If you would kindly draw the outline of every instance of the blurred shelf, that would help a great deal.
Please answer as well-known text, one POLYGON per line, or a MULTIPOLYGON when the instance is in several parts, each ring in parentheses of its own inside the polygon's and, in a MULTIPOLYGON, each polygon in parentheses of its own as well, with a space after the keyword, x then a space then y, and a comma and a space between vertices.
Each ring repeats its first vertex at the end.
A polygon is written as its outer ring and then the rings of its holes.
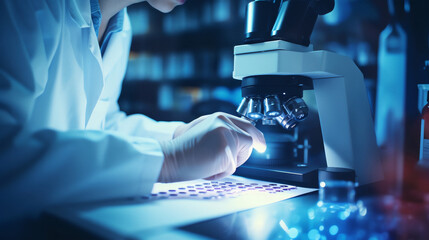
POLYGON ((162 33, 139 35, 133 36, 133 42, 131 48, 132 51, 137 52, 145 52, 168 53, 175 51, 195 51, 207 49, 215 49, 227 47, 232 47, 243 42, 244 24, 244 20, 240 19, 237 19, 226 22, 219 23, 200 28, 195 30, 191 30, 173 34, 162 33))
POLYGON ((163 85, 168 85, 176 87, 219 87, 236 88, 241 86, 241 81, 233 79, 221 79, 217 78, 207 79, 206 78, 202 79, 189 78, 189 79, 154 80, 143 79, 141 80, 127 80, 123 81, 124 87, 133 86, 131 87, 146 86, 157 87, 163 85))

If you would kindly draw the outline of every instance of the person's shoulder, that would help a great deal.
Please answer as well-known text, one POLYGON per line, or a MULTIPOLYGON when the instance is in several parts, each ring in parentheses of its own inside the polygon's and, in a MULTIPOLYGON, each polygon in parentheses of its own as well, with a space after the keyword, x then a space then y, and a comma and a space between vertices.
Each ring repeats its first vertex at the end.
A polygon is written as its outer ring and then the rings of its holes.
POLYGON ((26 0, 33 6, 34 10, 38 11, 43 11, 43 13, 47 13, 53 16, 57 19, 62 17, 68 12, 72 17, 79 18, 79 17, 86 18, 90 17, 91 12, 90 5, 90 0, 26 0))
MULTIPOLYGON (((34 21, 34 18, 46 18, 53 17, 57 19, 61 18, 66 8, 66 3, 68 0, 14 0, 1 0, 0 3, 2 6, 0 10, 8 13, 8 15, 12 16, 16 19, 18 18, 24 21, 34 21)), ((69 1, 75 1, 71 0, 69 1)))
POLYGON ((4 17, 2 21, 9 19, 9 22, 13 22, 13 26, 21 32, 29 31, 29 30, 37 33, 37 29, 42 28, 48 28, 53 26, 56 26, 61 23, 63 19, 66 0, 0 0, 0 15, 4 17))
MULTIPOLYGON (((43 10, 48 11, 54 13, 61 13, 62 11, 65 7, 66 2, 69 2, 66 0, 24 0, 28 2, 27 7, 30 6, 32 6, 34 10, 39 11, 43 10)), ((22 1, 14 1, 18 3, 22 1)), ((72 1, 74 0, 69 0, 72 1)))

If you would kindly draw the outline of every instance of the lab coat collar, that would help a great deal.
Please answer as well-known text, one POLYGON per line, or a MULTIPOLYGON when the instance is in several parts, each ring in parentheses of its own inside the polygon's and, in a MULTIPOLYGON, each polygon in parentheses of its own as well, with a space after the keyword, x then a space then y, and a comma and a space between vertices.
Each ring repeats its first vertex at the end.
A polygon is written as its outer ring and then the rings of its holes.
POLYGON ((87 52, 88 56, 87 68, 92 69, 87 72, 92 72, 91 76, 86 76, 85 90, 87 97, 86 115, 85 117, 86 127, 90 126, 97 119, 96 112, 93 111, 97 107, 104 85, 104 78, 102 60, 100 49, 98 43, 98 39, 92 23, 91 12, 91 6, 90 1, 86 0, 68 0, 69 11, 72 18, 82 30, 83 37, 84 42, 87 42, 89 47, 87 52))
POLYGON ((72 17, 77 24, 82 28, 90 28, 92 24, 91 17, 91 11, 90 2, 87 0, 69 0, 71 1, 66 1, 69 5, 69 10, 72 17))
POLYGON ((126 51, 130 44, 131 39, 127 40, 131 34, 131 27, 129 18, 127 13, 127 9, 124 9, 123 12, 124 16, 123 21, 119 22, 123 25, 120 27, 120 31, 113 33, 104 51, 103 60, 103 73, 105 78, 110 74, 114 67, 120 59, 117 54, 121 54, 121 51, 126 51), (121 38, 121 41, 120 41, 116 38, 121 38))

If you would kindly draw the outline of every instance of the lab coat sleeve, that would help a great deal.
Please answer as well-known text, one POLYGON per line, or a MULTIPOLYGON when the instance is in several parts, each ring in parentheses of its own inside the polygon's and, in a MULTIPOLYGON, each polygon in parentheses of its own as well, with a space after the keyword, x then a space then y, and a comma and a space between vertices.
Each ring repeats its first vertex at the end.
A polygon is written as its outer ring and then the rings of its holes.
POLYGON ((121 91, 122 81, 124 77, 128 59, 132 33, 128 15, 126 12, 122 31, 114 34, 113 35, 110 40, 103 57, 103 66, 106 73, 105 79, 106 83, 105 94, 110 103, 105 122, 105 129, 109 130, 118 131, 124 134, 134 136, 154 138, 160 141, 172 139, 175 129, 179 126, 185 123, 173 121, 169 122, 163 121, 156 121, 144 115, 140 114, 127 115, 122 111, 121 111, 117 102, 121 91))
POLYGON ((128 135, 135 136, 153 138, 159 141, 168 140, 172 139, 175 129, 179 126, 185 124, 182 122, 176 122, 156 121, 144 115, 140 114, 127 115, 123 112, 119 110, 119 107, 117 103, 113 103, 111 107, 110 111, 107 116, 106 125, 107 129, 111 130, 115 130, 128 135))
POLYGON ((56 42, 55 31, 60 31, 64 14, 64 2, 55 0, 47 2, 43 1, 7 1, 0 1, 0 63, 0 225, 30 214, 35 217, 46 206, 67 202, 76 202, 135 196, 149 193, 157 179, 163 162, 163 156, 159 143, 155 139, 132 137, 113 132, 77 130, 73 131, 60 131, 49 129, 34 131, 27 130, 29 116, 36 98, 44 91, 48 77, 48 69, 52 60, 56 42), (35 4, 41 4, 53 13, 50 29, 52 38, 47 43, 43 38, 36 12, 33 8, 35 4))

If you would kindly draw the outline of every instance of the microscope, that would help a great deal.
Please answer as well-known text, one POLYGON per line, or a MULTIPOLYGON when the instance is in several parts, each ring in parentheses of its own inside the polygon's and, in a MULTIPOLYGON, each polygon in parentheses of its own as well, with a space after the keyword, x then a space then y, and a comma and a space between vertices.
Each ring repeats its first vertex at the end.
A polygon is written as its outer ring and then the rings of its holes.
MULTIPOLYGON (((315 51, 309 41, 318 16, 331 12, 335 4, 334 0, 255 0, 248 3, 247 9, 245 39, 244 44, 234 47, 234 67, 233 78, 242 81, 241 86, 243 99, 237 110, 242 117, 255 124, 260 121, 264 125, 279 125, 285 129, 293 129, 308 117, 309 109, 303 98, 303 90, 313 90, 318 112, 327 167, 334 167, 354 169, 359 184, 365 184, 381 180, 383 175, 367 93, 362 73, 350 58, 327 51, 315 51)), ((278 181, 303 186, 317 186, 317 168, 300 170, 270 167, 268 168, 245 165, 237 169, 237 175, 278 181)))

